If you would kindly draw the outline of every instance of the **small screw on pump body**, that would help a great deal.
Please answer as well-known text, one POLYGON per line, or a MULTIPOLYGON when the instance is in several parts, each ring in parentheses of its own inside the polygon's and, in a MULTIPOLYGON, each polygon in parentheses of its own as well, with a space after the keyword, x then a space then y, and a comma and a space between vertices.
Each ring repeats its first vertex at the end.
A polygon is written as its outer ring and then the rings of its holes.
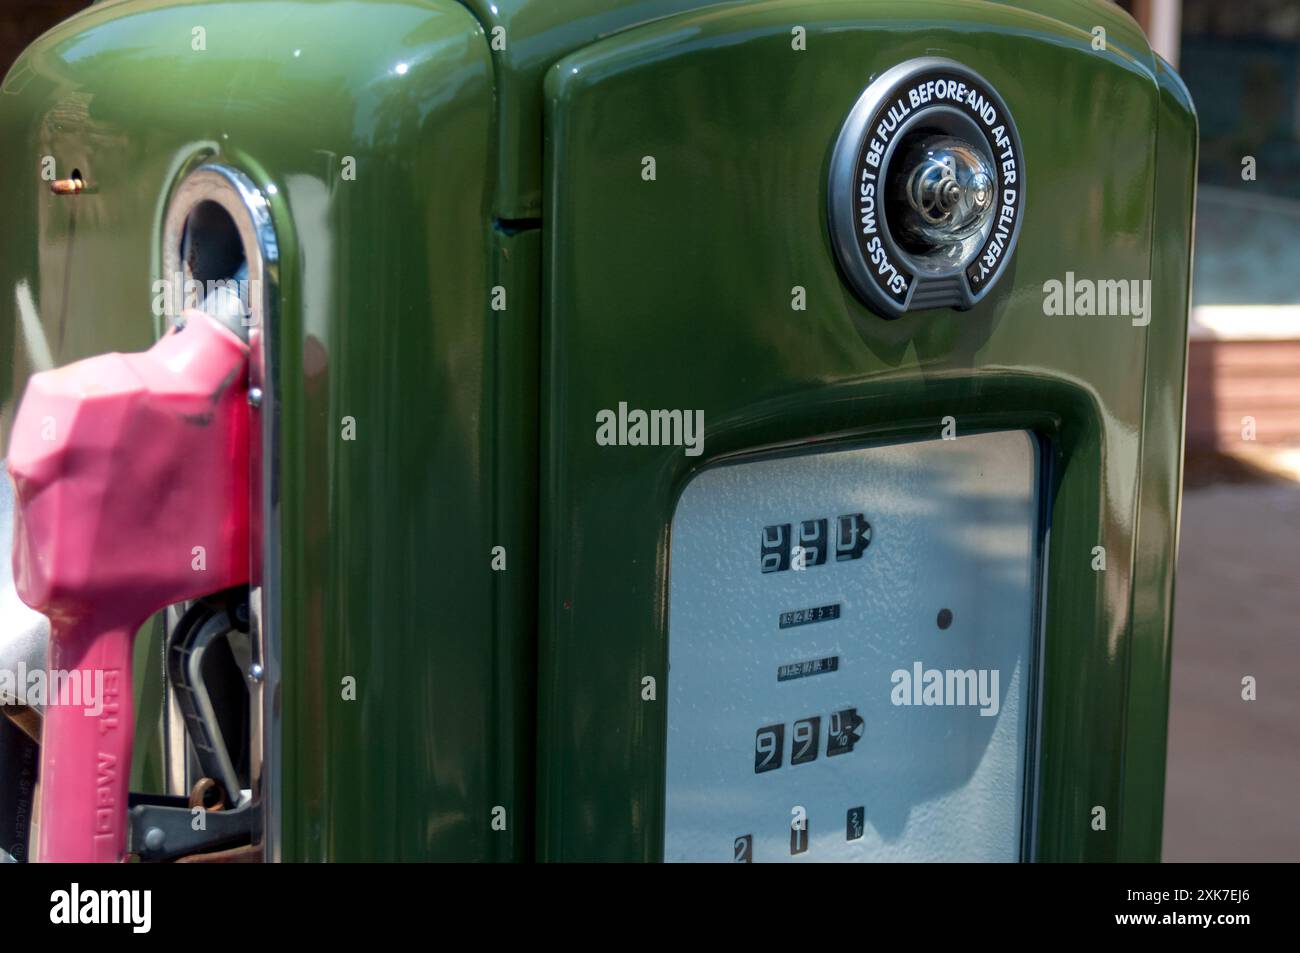
POLYGON ((50 182, 50 188, 52 193, 58 195, 75 195, 86 190, 86 184, 83 178, 77 177, 57 180, 50 182))

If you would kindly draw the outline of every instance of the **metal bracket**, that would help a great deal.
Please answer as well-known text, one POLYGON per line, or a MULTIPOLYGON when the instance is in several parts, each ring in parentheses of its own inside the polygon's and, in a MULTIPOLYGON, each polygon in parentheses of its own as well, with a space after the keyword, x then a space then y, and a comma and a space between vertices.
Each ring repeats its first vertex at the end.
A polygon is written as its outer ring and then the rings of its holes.
POLYGON ((138 855, 142 861, 167 861, 191 854, 202 853, 252 842, 260 807, 259 802, 251 802, 233 811, 208 810, 204 814, 204 829, 193 830, 194 810, 184 797, 133 793, 129 797, 128 852, 138 855))
POLYGON ((231 618, 232 612, 197 602, 181 619, 171 637, 167 659, 169 675, 191 739, 204 775, 215 780, 221 785, 227 804, 234 806, 241 799, 241 786, 218 721, 216 710, 203 676, 203 657, 209 646, 237 626, 231 618))

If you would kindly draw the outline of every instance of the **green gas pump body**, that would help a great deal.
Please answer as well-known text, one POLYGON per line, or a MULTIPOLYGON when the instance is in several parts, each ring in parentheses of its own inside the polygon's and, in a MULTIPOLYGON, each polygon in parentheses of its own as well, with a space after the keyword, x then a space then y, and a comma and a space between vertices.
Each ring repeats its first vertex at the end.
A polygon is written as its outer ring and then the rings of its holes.
MULTIPOLYGON (((1041 451, 1043 537, 1024 859, 1157 860, 1160 853, 1173 582, 1178 520, 1197 126, 1188 92, 1123 11, 1100 0, 735 0, 348 0, 106 0, 46 33, 19 58, 0 86, 0 347, 6 354, 0 412, 5 444, 25 379, 43 363, 148 347, 162 330, 154 303, 164 209, 185 175, 211 162, 241 170, 265 196, 278 244, 275 305, 266 330, 279 426, 271 468, 276 487, 278 688, 273 700, 280 788, 267 832, 271 856, 289 860, 662 860, 665 853, 671 522, 686 486, 712 466, 767 455, 938 439, 948 417, 963 434, 1028 430, 1041 451), (828 177, 835 140, 864 88, 892 66, 933 55, 978 72, 1014 114, 1026 179, 1017 247, 996 287, 965 311, 943 306, 883 318, 845 282, 828 225, 828 177), (703 410, 705 440, 698 456, 674 446, 604 446, 595 439, 597 414, 620 404, 703 410), (1067 276, 1150 281, 1149 320, 1044 313, 1044 287, 1067 276), (57 196, 42 173, 50 156, 60 178, 75 168, 86 190, 57 196)), ((139 639, 137 789, 160 785, 158 643, 139 639)))

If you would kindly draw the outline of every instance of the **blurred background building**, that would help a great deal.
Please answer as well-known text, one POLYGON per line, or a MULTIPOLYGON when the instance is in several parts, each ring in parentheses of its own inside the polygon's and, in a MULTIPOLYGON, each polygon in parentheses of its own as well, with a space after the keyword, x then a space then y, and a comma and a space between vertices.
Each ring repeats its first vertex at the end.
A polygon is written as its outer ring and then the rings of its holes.
POLYGON ((1300 481, 1300 0, 1123 0, 1160 53, 1179 68, 1197 106, 1201 137, 1187 398, 1187 440, 1177 582, 1164 844, 1165 860, 1300 860, 1300 826, 1293 811, 1300 780, 1300 481), (1242 699, 1244 677, 1256 679, 1256 700, 1242 699))
POLYGON ((1193 306, 1189 355, 1188 452, 1199 457, 1217 449, 1232 454, 1258 449, 1242 447, 1254 421, 1254 443, 1281 451, 1264 454, 1260 462, 1275 461, 1300 470, 1300 0, 1134 0, 1122 3, 1143 25, 1157 50, 1179 68, 1196 104, 1200 121, 1201 143, 1193 306))

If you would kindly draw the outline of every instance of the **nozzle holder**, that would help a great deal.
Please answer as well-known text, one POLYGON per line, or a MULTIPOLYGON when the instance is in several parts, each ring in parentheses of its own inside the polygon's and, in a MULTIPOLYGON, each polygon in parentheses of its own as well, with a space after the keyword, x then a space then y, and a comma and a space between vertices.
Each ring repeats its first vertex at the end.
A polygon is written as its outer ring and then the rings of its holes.
POLYGON ((204 164, 180 181, 169 203, 163 224, 162 259, 164 281, 181 283, 180 308, 166 314, 175 324, 186 307, 208 311, 248 343, 252 329, 264 326, 267 295, 263 294, 269 265, 279 261, 275 233, 266 197, 243 172, 220 164, 204 164), (239 313, 217 307, 205 307, 212 291, 231 284, 239 291, 239 313))
MULTIPOLYGON (((280 247, 272 211, 277 186, 254 173, 210 160, 187 171, 171 189, 164 214, 159 258, 166 279, 203 282, 229 280, 231 268, 244 270, 238 296, 239 313, 233 315, 224 307, 232 296, 222 294, 216 302, 204 300, 201 308, 248 343, 249 349, 250 525, 250 585, 247 621, 250 646, 250 784, 256 795, 259 847, 271 861, 280 857, 280 717, 275 701, 279 693, 280 545, 280 458, 279 401, 274 370, 278 363, 277 323, 280 305, 280 247)), ((164 756, 170 794, 187 792, 195 779, 184 731, 177 737, 169 737, 164 756)), ((167 703, 177 716, 181 714, 174 697, 167 703)), ((287 210, 282 210, 281 229, 290 223, 287 210)), ((206 287, 190 300, 207 298, 206 287)))

